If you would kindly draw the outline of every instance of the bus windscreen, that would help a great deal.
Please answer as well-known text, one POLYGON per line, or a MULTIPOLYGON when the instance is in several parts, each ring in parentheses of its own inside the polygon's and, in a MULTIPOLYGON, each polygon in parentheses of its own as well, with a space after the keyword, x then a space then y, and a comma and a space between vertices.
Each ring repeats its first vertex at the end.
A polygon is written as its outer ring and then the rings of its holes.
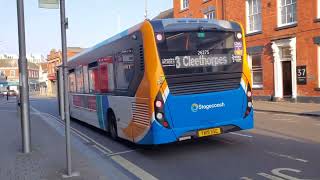
POLYGON ((156 36, 163 36, 165 38, 157 37, 160 60, 166 75, 177 75, 203 73, 217 73, 242 72, 242 64, 243 48, 242 39, 238 40, 236 36, 236 32, 212 31, 208 32, 174 32, 166 33, 156 36))

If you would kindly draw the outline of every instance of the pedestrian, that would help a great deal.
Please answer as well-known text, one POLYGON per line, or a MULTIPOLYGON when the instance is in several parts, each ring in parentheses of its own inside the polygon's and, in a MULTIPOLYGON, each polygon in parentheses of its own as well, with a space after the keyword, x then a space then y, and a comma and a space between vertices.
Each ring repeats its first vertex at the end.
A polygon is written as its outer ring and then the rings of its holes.
POLYGON ((7 102, 9 99, 9 86, 7 86, 7 102))

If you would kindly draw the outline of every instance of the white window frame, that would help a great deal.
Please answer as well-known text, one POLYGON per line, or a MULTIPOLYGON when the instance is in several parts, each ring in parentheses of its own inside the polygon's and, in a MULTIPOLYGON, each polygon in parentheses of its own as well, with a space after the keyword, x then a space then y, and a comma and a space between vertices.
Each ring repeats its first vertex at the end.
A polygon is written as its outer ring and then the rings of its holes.
POLYGON ((262 58, 262 54, 260 53, 256 54, 247 54, 247 58, 249 66, 249 67, 251 74, 251 78, 252 76, 251 80, 252 88, 255 89, 262 89, 264 86, 263 77, 263 73, 262 58), (253 68, 252 63, 253 65, 253 61, 252 57, 255 55, 260 55, 261 57, 261 63, 262 79, 262 84, 254 84, 253 79, 254 78, 253 75, 253 68))
POLYGON ((16 73, 15 70, 10 70, 10 77, 14 77, 17 75, 15 73, 16 73), (13 76, 11 75, 13 74, 13 76), (13 73, 12 73, 12 72, 13 72, 13 73))
POLYGON ((204 18, 209 19, 216 19, 216 16, 215 11, 210 11, 206 13, 205 12, 204 18))
POLYGON ((258 32, 262 30, 262 7, 261 0, 250 0, 246 0, 246 28, 247 34, 250 33, 258 32), (255 21, 259 20, 259 19, 257 19, 253 18, 253 22, 251 23, 250 22, 250 18, 251 16, 256 17, 254 16, 259 16, 260 19, 260 24, 259 23, 258 27, 255 27, 251 30, 250 29, 250 24, 253 24, 253 26, 255 26, 255 21), (254 14, 253 6, 253 2, 255 1, 257 3, 257 7, 259 8, 257 10, 254 14), (250 4, 251 2, 251 6, 252 10, 251 9, 252 14, 250 14, 249 7, 250 9, 250 4))
POLYGON ((296 24, 297 22, 297 0, 296 1, 295 3, 287 4, 284 6, 282 6, 281 1, 283 0, 277 0, 278 9, 277 16, 277 21, 278 27, 280 27, 296 24), (282 8, 285 8, 283 7, 294 5, 292 4, 296 4, 296 10, 295 8, 296 13, 294 14, 296 14, 295 21, 291 22, 287 23, 289 22, 283 23, 282 20, 282 16, 281 11, 282 13, 282 8))
POLYGON ((320 88, 320 44, 318 44, 317 51, 317 66, 318 68, 317 67, 318 71, 318 88, 320 88))
POLYGON ((320 19, 320 0, 317 0, 317 18, 320 19))
POLYGON ((181 8, 179 9, 183 10, 188 9, 190 4, 188 3, 190 3, 189 0, 180 0, 180 6, 181 8))

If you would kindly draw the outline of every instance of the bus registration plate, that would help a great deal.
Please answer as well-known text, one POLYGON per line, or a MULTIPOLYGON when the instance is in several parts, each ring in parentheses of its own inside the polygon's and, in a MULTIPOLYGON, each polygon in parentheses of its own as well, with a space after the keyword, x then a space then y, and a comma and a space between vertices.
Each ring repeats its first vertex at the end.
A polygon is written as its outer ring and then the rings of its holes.
POLYGON ((212 129, 207 129, 198 131, 198 137, 203 137, 208 136, 221 134, 221 129, 219 128, 210 128, 212 129))

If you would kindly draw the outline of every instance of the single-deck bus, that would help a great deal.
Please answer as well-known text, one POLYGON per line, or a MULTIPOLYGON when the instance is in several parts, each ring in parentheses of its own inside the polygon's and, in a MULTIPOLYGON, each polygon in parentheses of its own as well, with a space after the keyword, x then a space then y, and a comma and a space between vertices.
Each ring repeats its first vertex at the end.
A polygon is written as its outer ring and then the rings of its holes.
POLYGON ((138 144, 161 144, 214 135, 253 128, 253 114, 251 84, 251 75, 247 61, 244 31, 241 25, 235 22, 200 19, 165 19, 161 20, 147 20, 71 58, 68 62, 70 101, 70 116, 93 126, 110 132, 112 138, 122 138, 138 144))

